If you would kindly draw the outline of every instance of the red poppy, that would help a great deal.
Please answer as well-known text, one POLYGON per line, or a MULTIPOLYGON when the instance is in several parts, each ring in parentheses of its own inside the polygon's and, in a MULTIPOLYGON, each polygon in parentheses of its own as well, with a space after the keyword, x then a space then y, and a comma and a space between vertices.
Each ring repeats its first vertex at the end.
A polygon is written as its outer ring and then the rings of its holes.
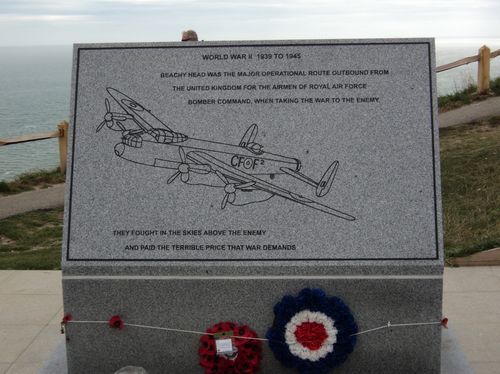
POLYGON ((124 322, 119 315, 113 315, 109 321, 109 326, 112 328, 116 328, 120 330, 123 330, 125 324, 124 322))
POLYGON ((67 313, 69 314, 64 315, 63 320, 62 318, 61 324, 66 324, 73 319, 71 314, 67 313))
POLYGON ((69 314, 64 315, 62 320, 61 323, 61 334, 63 334, 65 333, 65 329, 64 327, 68 322, 72 320, 72 315, 68 313, 69 314))
POLYGON ((449 318, 445 317, 441 320, 441 324, 444 328, 448 328, 447 323, 448 325, 448 319, 449 318))

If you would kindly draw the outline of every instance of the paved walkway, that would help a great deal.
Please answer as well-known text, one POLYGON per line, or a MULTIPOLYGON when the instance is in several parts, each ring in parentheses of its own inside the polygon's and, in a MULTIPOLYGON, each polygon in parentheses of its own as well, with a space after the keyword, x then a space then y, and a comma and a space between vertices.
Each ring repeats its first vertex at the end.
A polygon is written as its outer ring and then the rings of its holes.
POLYGON ((476 374, 500 374, 500 267, 473 267, 445 268, 443 307, 443 314, 449 318, 449 325, 455 333, 465 354, 476 374))
POLYGON ((2 219, 14 215, 40 209, 48 209, 63 206, 64 202, 64 184, 59 184, 48 188, 25 192, 8 196, 0 197, 0 219, 2 219))
POLYGON ((440 127, 446 127, 466 123, 488 117, 500 115, 500 97, 494 97, 481 101, 456 109, 443 113, 439 115, 439 123, 440 127))
POLYGON ((62 305, 61 272, 57 271, 0 271, 0 374, 36 374, 44 361, 49 357, 58 344, 62 341, 63 337, 60 333, 59 324, 63 314, 62 305))
MULTIPOLYGON (((57 346, 65 338, 60 333, 59 323, 63 315, 62 306, 61 275, 60 271, 0 271, 0 374, 35 374, 57 346)), ((500 267, 465 267, 463 268, 446 268, 444 279, 444 313, 449 319, 450 325, 476 374, 500 374, 500 267)))

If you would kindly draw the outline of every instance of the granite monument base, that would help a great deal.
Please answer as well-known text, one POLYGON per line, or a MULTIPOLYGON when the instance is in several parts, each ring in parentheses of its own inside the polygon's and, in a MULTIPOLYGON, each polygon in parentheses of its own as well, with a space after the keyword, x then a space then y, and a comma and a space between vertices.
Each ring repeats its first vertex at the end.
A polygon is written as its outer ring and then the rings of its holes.
MULTIPOLYGON (((286 294, 297 294, 303 287, 321 287, 329 294, 338 296, 347 303, 356 319, 360 331, 384 325, 389 321, 393 323, 405 323, 439 321, 441 317, 442 279, 440 275, 402 276, 369 276, 266 277, 241 277, 97 276, 66 276, 63 281, 65 313, 72 313, 74 320, 105 321, 117 313, 128 323, 201 331, 218 322, 227 320, 250 325, 262 338, 273 322, 273 306, 286 294)), ((89 373, 111 373, 126 365, 142 366, 151 374, 174 373, 202 373, 197 355, 199 336, 191 334, 153 330, 127 326, 122 330, 111 329, 103 324, 68 324, 67 331, 68 372, 72 374, 89 373)), ((428 325, 386 329, 360 335, 354 351, 343 365, 336 369, 337 373, 440 373, 441 325, 428 325)), ((264 343, 261 372, 274 374, 295 372, 280 365, 264 343)))
MULTIPOLYGON (((441 339, 442 343, 441 348, 441 374, 473 374, 473 371, 460 347, 460 346, 452 328, 448 329, 443 329, 441 339)), ((61 343, 56 349, 50 358, 46 361, 39 374, 68 374, 66 352, 64 343, 61 343)))

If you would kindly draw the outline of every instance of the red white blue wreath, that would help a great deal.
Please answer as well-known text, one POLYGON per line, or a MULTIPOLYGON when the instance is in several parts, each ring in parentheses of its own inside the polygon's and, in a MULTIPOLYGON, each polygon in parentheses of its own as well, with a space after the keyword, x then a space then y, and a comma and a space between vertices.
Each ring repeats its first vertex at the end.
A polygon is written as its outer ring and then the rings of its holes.
POLYGON ((269 345, 275 356, 284 366, 297 368, 300 374, 320 374, 327 373, 333 368, 344 362, 352 351, 356 342, 356 338, 353 334, 357 333, 358 329, 355 320, 346 304, 339 297, 328 297, 323 290, 306 288, 301 291, 297 297, 286 295, 274 308, 275 319, 273 325, 268 331, 266 336, 269 341, 269 345))

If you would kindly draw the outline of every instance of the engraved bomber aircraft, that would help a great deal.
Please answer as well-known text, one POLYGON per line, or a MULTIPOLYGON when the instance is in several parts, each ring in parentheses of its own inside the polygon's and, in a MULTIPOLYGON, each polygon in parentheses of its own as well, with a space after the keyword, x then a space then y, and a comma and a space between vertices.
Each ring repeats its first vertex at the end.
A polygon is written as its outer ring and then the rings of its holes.
POLYGON ((222 210, 229 204, 239 206, 266 201, 275 195, 348 221, 354 221, 355 217, 278 186, 270 182, 279 174, 286 174, 314 187, 316 196, 324 197, 330 190, 339 166, 338 160, 332 163, 318 182, 300 172, 301 166, 300 160, 264 151, 262 145, 255 142, 258 130, 257 124, 250 125, 238 145, 192 138, 171 129, 157 117, 133 99, 113 88, 106 88, 109 94, 124 112, 112 112, 109 99, 105 99, 106 115, 95 131, 98 132, 105 126, 112 130, 121 132, 121 140, 114 148, 114 153, 121 158, 138 164, 160 168, 169 169, 174 171, 167 181, 169 185, 178 178, 186 184, 223 188, 224 194, 221 205, 222 210))

